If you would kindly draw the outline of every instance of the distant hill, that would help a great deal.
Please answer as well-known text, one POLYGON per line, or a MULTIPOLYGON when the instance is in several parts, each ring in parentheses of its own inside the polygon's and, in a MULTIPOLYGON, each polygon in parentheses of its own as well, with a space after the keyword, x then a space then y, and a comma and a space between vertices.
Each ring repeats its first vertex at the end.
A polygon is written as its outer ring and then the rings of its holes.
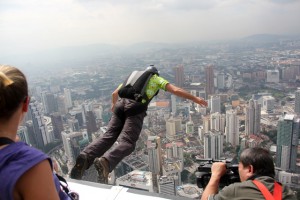
POLYGON ((296 39, 300 39, 300 35, 284 35, 268 34, 254 34, 256 35, 251 35, 241 39, 244 40, 249 41, 264 42, 276 42, 281 40, 296 39))

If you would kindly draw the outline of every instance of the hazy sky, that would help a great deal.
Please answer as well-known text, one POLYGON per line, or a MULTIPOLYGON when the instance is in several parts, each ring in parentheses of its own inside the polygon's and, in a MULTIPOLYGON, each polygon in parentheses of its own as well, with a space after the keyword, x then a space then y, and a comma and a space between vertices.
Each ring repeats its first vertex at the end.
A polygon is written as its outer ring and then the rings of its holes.
POLYGON ((264 33, 279 34, 300 34, 300 0, 0 0, 0 54, 7 54, 23 52, 30 52, 42 49, 98 43, 117 44, 129 44, 148 41, 155 42, 181 42, 202 41, 239 38, 254 34, 264 33))

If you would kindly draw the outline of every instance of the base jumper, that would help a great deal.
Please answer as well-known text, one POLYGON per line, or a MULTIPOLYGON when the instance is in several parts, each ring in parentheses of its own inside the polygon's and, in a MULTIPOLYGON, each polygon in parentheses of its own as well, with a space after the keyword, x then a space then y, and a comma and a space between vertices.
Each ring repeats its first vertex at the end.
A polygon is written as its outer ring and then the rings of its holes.
POLYGON ((202 98, 194 96, 186 91, 169 83, 167 80, 159 76, 158 70, 153 66, 151 65, 143 71, 133 71, 125 81, 124 83, 119 85, 119 86, 112 94, 112 106, 111 104, 112 115, 105 133, 87 146, 79 155, 76 160, 76 162, 70 173, 70 177, 74 179, 81 179, 85 170, 89 168, 93 163, 98 173, 98 179, 100 183, 107 183, 108 179, 108 174, 113 171, 119 162, 125 157, 129 155, 134 151, 136 143, 142 130, 143 120, 146 115, 147 108, 149 103, 161 88, 162 89, 182 98, 188 99, 202 106, 207 106, 207 102, 202 98), (118 138, 118 144, 108 151, 117 140, 118 138))

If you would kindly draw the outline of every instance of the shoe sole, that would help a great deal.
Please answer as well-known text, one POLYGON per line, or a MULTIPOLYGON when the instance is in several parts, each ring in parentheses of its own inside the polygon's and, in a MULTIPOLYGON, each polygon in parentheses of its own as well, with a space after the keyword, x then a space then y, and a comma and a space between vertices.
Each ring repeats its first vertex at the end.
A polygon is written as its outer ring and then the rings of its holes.
POLYGON ((94 165, 97 171, 98 175, 98 181, 101 183, 107 184, 108 182, 108 177, 109 176, 105 177, 104 172, 105 171, 102 163, 100 159, 98 158, 96 158, 94 162, 94 165))
POLYGON ((72 170, 71 171, 70 177, 74 179, 81 180, 85 170, 87 166, 87 162, 85 157, 79 155, 76 161, 76 163, 72 170))

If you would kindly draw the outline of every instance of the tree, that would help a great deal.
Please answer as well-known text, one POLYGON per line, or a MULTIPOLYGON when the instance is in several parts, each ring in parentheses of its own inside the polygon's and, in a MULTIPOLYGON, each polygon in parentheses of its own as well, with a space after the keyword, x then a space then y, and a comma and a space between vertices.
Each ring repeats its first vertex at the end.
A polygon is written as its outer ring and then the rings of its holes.
POLYGON ((191 157, 191 154, 187 153, 184 153, 183 157, 184 155, 184 166, 191 166, 193 163, 193 161, 191 157))

